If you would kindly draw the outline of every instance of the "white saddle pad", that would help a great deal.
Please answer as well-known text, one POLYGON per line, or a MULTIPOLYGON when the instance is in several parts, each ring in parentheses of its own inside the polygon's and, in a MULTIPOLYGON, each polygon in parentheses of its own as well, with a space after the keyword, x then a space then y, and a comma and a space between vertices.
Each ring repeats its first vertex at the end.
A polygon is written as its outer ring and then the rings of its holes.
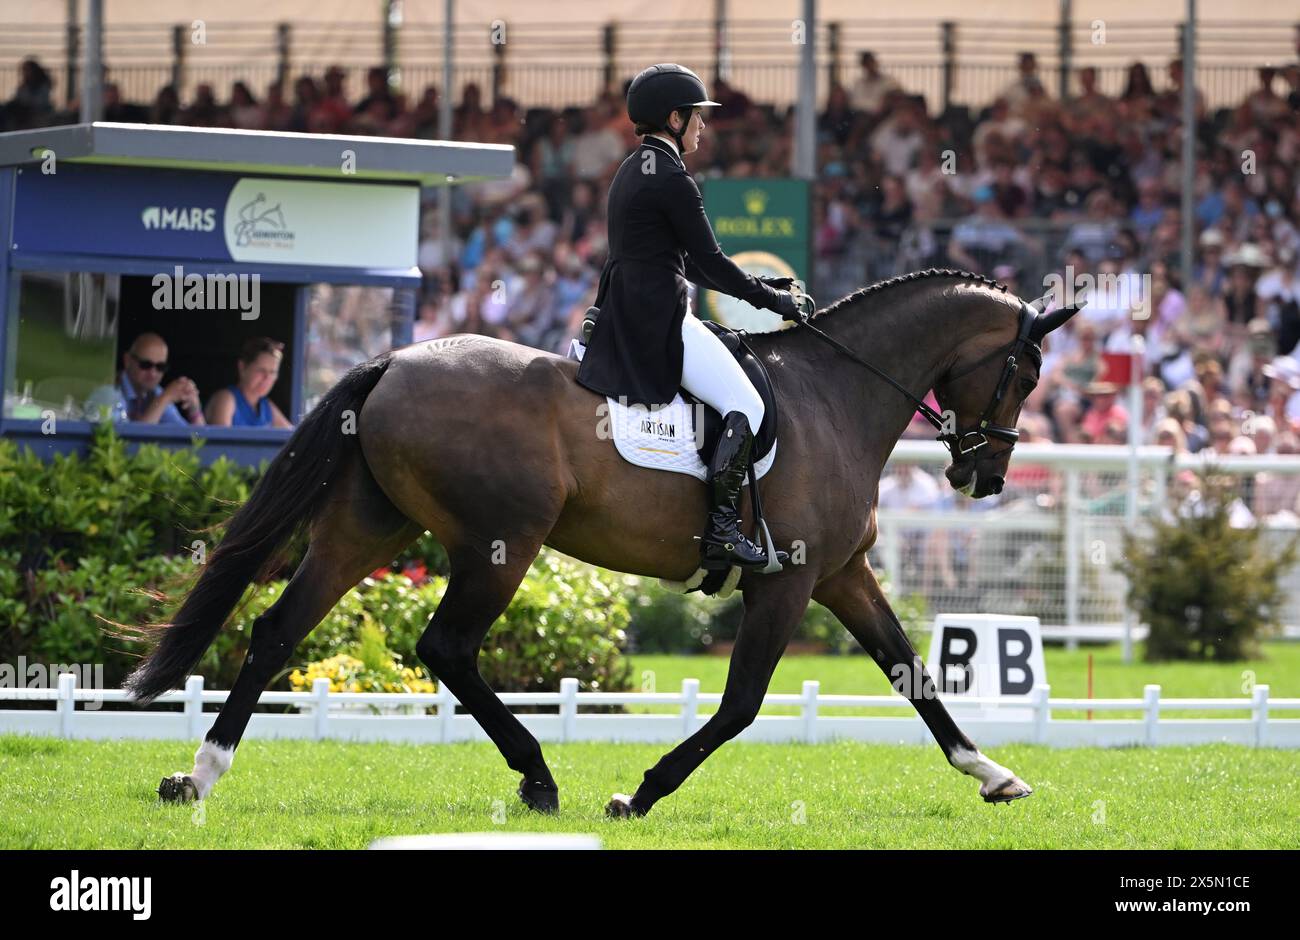
MULTIPOLYGON (((613 438, 618 453, 627 461, 637 466, 689 474, 702 481, 707 481, 707 469, 698 456, 695 429, 695 409, 678 394, 669 405, 653 412, 643 406, 625 404, 607 396, 604 414, 600 414, 600 430, 613 438)), ((772 450, 754 464, 755 478, 761 478, 774 463, 777 447, 775 441, 772 450)), ((580 361, 586 349, 577 339, 572 339, 568 353, 569 357, 580 361)))

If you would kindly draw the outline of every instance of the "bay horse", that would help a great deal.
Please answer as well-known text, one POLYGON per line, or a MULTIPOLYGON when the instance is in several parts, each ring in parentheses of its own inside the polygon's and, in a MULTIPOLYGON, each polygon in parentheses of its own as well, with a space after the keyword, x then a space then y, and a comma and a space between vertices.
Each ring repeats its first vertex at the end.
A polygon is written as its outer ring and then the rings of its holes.
MULTIPOLYGON (((683 582, 697 570, 706 489, 689 475, 644 469, 625 462, 598 429, 605 399, 575 383, 576 361, 493 337, 455 335, 398 348, 352 368, 303 419, 240 508, 171 622, 144 628, 158 643, 126 681, 133 701, 142 705, 181 683, 219 632, 247 586, 302 527, 309 535, 308 549, 278 601, 254 621, 245 661, 223 707, 196 753, 194 770, 164 779, 158 793, 165 800, 203 799, 230 763, 261 693, 295 649, 346 592, 428 529, 446 549, 450 567, 447 591, 417 645, 417 655, 478 722, 521 778, 518 795, 530 809, 558 811, 558 789, 538 741, 495 695, 476 668, 479 649, 543 545, 606 569, 683 582)), ((745 572, 739 583, 744 609, 720 707, 698 730, 646 771, 633 796, 615 794, 605 810, 612 816, 643 815, 678 787, 711 753, 754 721, 776 667, 811 598, 828 607, 888 676, 920 676, 902 688, 953 767, 980 780, 979 794, 988 802, 1008 802, 1033 792, 1017 775, 982 754, 947 712, 866 559, 877 535, 875 506, 881 470, 928 389, 944 410, 953 462, 945 470, 951 486, 976 499, 1000 491, 1014 446, 1016 417, 1039 375, 1042 337, 1074 314, 1073 307, 1042 313, 1045 298, 1028 305, 994 281, 963 271, 925 271, 862 288, 790 329, 745 337, 767 366, 779 403, 779 455, 759 485, 770 530, 778 545, 802 544, 804 558, 776 573, 745 572)))

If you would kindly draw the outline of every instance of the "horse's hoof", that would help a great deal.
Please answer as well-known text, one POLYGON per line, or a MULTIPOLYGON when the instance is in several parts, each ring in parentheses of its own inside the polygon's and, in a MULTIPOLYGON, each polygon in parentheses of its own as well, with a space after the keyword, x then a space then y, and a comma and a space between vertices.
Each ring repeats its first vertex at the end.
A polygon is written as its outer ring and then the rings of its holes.
POLYGON ((541 813, 552 814, 558 813, 559 809, 558 788, 548 787, 535 782, 531 786, 529 780, 525 779, 520 782, 518 794, 522 802, 530 809, 541 813))
POLYGON ((163 778, 157 791, 161 802, 190 802, 198 799, 198 789, 191 776, 178 772, 169 777, 163 778))
POLYGON ((644 816, 644 811, 637 808, 633 802, 633 797, 623 794, 615 794, 607 805, 605 811, 607 816, 611 818, 628 818, 644 816))
POLYGON ((1024 798, 1032 794, 1033 790, 1023 781, 1014 775, 1009 779, 1002 781, 992 786, 987 785, 981 786, 980 793, 986 803, 1008 803, 1014 800, 1024 798))

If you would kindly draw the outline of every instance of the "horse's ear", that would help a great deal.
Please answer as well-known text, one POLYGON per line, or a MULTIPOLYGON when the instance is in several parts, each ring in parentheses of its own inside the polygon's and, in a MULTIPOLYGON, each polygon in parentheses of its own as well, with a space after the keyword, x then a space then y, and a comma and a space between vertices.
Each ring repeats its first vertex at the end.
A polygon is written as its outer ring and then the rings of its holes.
MULTIPOLYGON (((1060 327, 1086 305, 1087 300, 1081 300, 1071 305, 1059 308, 1047 314, 1038 313, 1030 330, 1030 336, 1033 341, 1040 342, 1044 336, 1060 327)), ((1031 303, 1030 307, 1035 307, 1047 298, 1045 297, 1031 303)))

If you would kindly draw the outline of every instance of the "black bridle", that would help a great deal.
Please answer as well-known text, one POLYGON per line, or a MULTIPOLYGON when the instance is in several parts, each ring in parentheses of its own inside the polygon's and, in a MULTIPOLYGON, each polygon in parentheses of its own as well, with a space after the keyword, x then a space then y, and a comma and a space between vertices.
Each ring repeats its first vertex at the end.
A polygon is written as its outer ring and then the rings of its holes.
POLYGON ((989 445, 991 437, 1009 444, 998 454, 1009 453, 1019 440, 1019 432, 1015 428, 991 424, 992 416, 1002 401, 1017 371, 1021 355, 1027 351, 1040 368, 1043 354, 1038 344, 1031 339, 1031 331, 1037 316, 1033 308, 1021 301, 1017 337, 1010 344, 996 349, 955 375, 950 374, 935 385, 952 381, 976 370, 994 358, 1007 354, 1003 369, 990 401, 975 426, 945 433, 946 423, 940 414, 883 371, 816 327, 807 319, 795 321, 844 354, 886 381, 916 405, 917 409, 940 434, 936 438, 948 448, 955 463, 989 445))

